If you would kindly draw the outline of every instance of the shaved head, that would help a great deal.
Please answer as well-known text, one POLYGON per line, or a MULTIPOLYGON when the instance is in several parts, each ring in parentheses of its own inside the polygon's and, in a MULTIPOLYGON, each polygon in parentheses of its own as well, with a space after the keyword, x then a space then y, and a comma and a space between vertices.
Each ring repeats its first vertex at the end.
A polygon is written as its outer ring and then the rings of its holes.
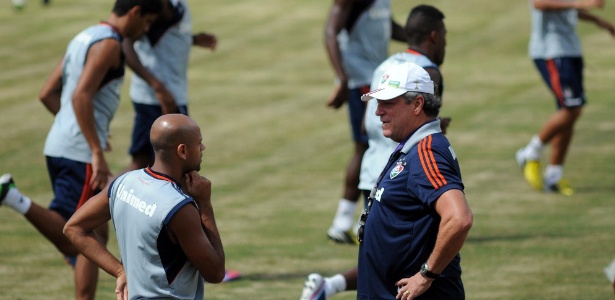
POLYGON ((190 144, 194 139, 195 134, 200 134, 200 130, 198 124, 191 118, 182 114, 167 114, 158 118, 153 124, 150 133, 150 140, 155 152, 162 155, 168 151, 174 152, 178 145, 183 144, 190 144))
POLYGON ((156 119, 152 125, 150 132, 150 139, 155 156, 152 168, 159 172, 167 174, 179 182, 182 181, 185 174, 192 171, 200 171, 204 148, 206 148, 202 141, 201 129, 193 119, 183 114, 165 114, 156 119))

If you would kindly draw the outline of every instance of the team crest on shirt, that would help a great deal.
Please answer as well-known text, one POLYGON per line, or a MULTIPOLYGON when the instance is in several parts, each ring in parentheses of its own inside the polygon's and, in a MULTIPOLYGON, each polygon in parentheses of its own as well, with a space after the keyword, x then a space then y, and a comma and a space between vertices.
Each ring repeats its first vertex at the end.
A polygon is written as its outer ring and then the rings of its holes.
POLYGON ((389 77, 389 75, 385 73, 381 78, 381 79, 380 83, 384 83, 389 77))
POLYGON ((392 170, 390 173, 390 179, 392 179, 399 175, 404 169, 403 164, 402 166, 402 161, 398 161, 396 165, 392 170))

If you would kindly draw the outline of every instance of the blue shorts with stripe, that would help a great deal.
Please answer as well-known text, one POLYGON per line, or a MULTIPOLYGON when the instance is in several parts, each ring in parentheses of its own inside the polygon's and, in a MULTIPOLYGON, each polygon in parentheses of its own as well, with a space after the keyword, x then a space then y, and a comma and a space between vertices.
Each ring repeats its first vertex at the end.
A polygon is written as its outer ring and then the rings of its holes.
POLYGON ((362 127, 363 121, 366 109, 366 102, 362 101, 361 98, 362 95, 369 92, 369 86, 363 86, 363 87, 352 89, 350 89, 349 99, 348 100, 349 116, 352 132, 353 141, 368 144, 368 138, 365 132, 364 134, 362 127))
POLYGON ((70 160, 70 159, 46 156, 46 160, 49 176, 54 194, 54 198, 49 205, 49 209, 59 213, 64 219, 68 220, 78 208, 82 206, 87 200, 100 191, 92 189, 89 183, 92 176, 92 168, 91 164, 70 160))
POLYGON ((541 74, 544 80, 555 96, 556 104, 558 109, 564 108, 571 108, 583 106, 586 102, 583 85, 583 70, 584 66, 582 57, 560 57, 562 58, 544 59, 534 59, 534 63, 541 74))
MULTIPOLYGON (((137 103, 133 102, 133 105, 135 113, 134 125, 132 135, 132 143, 128 153, 132 155, 139 153, 143 153, 150 154, 153 159, 153 151, 149 136, 151 127, 155 120, 162 115, 162 108, 158 105, 150 105, 137 103)), ((187 106, 181 104, 178 108, 178 112, 188 116, 187 106)))

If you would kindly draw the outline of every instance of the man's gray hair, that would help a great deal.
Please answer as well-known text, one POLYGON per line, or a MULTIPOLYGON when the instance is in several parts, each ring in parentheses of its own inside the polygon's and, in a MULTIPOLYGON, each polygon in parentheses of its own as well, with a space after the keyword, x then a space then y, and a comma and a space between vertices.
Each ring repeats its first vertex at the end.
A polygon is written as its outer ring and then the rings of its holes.
POLYGON ((438 117, 439 113, 442 103, 441 97, 435 96, 437 95, 427 93, 419 92, 407 92, 401 96, 405 97, 404 98, 406 103, 408 104, 414 100, 414 99, 420 95, 423 97, 424 101, 423 110, 428 117, 438 117))

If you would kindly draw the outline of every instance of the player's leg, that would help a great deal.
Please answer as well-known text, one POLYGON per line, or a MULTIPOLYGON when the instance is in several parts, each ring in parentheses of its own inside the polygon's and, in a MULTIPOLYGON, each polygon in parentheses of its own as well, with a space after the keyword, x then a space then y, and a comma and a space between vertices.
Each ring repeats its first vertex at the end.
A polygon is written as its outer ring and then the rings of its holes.
POLYGON ((566 195, 573 195, 573 190, 564 178, 564 163, 572 138, 574 131, 574 127, 581 114, 582 108, 586 102, 582 83, 583 79, 583 61, 581 57, 571 58, 564 58, 553 60, 552 67, 556 69, 559 76, 558 81, 553 83, 555 93, 558 97, 558 112, 551 118, 553 129, 544 136, 550 135, 551 149, 551 157, 543 175, 545 190, 551 192, 557 192, 566 195), (555 85, 559 82, 559 90, 555 85))
POLYGON ((563 165, 571 140, 572 140, 573 128, 568 127, 562 129, 559 133, 554 136, 551 141, 551 153, 549 163, 552 165, 563 165))
POLYGON ((358 267, 355 267, 343 273, 342 274, 345 280, 345 285, 346 285, 345 289, 346 291, 357 290, 358 272, 358 267))
POLYGON ((309 274, 305 281, 301 297, 300 300, 323 300, 341 292, 355 290, 357 289, 358 273, 358 266, 346 271, 346 272, 329 277, 324 277, 317 273, 309 274))
POLYGON ((24 216, 41 234, 54 244, 57 249, 66 255, 73 255, 77 254, 77 250, 67 238, 63 235, 62 230, 66 221, 64 217, 56 212, 48 210, 31 201, 31 199, 20 192, 16 186, 10 174, 4 174, 0 179, 0 188, 1 194, 0 201, 0 205, 8 206, 24 216))
POLYGON ((370 87, 361 87, 363 88, 351 89, 348 103, 350 124, 351 124, 354 146, 353 152, 345 172, 343 198, 339 200, 337 211, 332 224, 328 230, 327 235, 331 240, 341 243, 358 244, 355 236, 352 232, 352 228, 355 218, 354 218, 357 205, 361 192, 358 187, 360 175, 361 163, 364 154, 368 147, 367 137, 362 128, 366 105, 360 98, 362 94, 367 93, 370 87))
MULTIPOLYGON (((538 134, 533 136, 527 145, 516 152, 516 160, 524 175, 525 179, 531 187, 537 190, 543 190, 543 183, 541 171, 541 163, 540 159, 542 150, 544 146, 549 141, 542 138, 541 139, 538 134)), ((534 59, 534 63, 536 68, 539 72, 547 86, 551 89, 551 74, 547 66, 547 60, 543 59, 534 59)), ((543 126, 541 131, 544 131, 549 123, 549 120, 543 126)))
POLYGON ((21 214, 47 239, 63 254, 69 256, 73 256, 77 254, 77 250, 62 232, 64 225, 78 204, 64 195, 71 193, 73 188, 70 179, 66 176, 73 172, 66 168, 65 161, 68 160, 47 157, 47 166, 55 197, 50 206, 50 209, 46 209, 39 205, 33 202, 19 191, 10 175, 6 174, 2 177, 4 181, 11 182, 5 186, 9 189, 4 189, 6 193, 2 200, 2 204, 11 207, 21 214))
MULTIPOLYGON (((76 261, 74 271, 75 293, 76 300, 94 300, 97 286, 99 271, 98 266, 91 262, 82 255, 78 255, 76 261)), ((106 246, 108 239, 108 227, 106 223, 95 230, 100 243, 106 246)))
MULTIPOLYGON (((59 213, 67 220, 87 201, 94 195, 101 191, 92 189, 90 185, 92 173, 92 165, 87 163, 79 162, 62 158, 52 158, 48 157, 48 163, 54 189, 55 198, 50 205, 50 209, 59 213)), ((76 262, 73 257, 67 257, 67 259, 72 265, 74 262, 75 286, 75 295, 76 299, 94 299, 98 277, 98 267, 85 259, 81 255, 77 255, 76 262)), ((106 223, 95 230, 101 244, 106 245, 108 238, 108 229, 106 223)))
POLYGON ((581 107, 574 108, 563 108, 554 113, 545 124, 537 136, 545 143, 551 143, 551 154, 549 163, 553 165, 563 165, 572 136, 574 129, 574 125, 581 113, 581 107))
POLYGON ((29 222, 65 256, 73 256, 78 254, 78 250, 62 232, 67 220, 58 212, 44 208, 33 202, 31 206, 24 216, 29 222))
POLYGON ((563 163, 571 138, 574 124, 578 118, 585 101, 582 84, 582 58, 558 58, 549 60, 539 59, 534 60, 536 66, 545 82, 554 94, 558 110, 550 116, 537 135, 533 136, 529 143, 518 151, 516 156, 517 162, 522 169, 526 180, 534 189, 543 190, 547 182, 547 187, 553 184, 553 180, 561 180, 563 172, 563 163), (540 158, 543 147, 551 142, 552 152, 550 163, 546 170, 546 177, 541 174, 540 158))

